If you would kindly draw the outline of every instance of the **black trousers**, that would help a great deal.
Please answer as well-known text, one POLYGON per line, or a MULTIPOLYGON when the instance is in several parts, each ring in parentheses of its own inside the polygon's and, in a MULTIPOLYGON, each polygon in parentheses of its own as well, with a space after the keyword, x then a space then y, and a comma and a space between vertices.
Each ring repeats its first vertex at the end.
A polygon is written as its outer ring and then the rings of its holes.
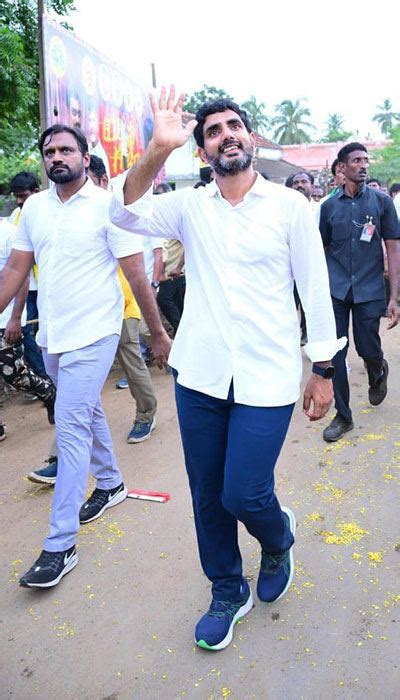
POLYGON ((300 307, 300 323, 301 333, 302 339, 307 337, 307 333, 306 324, 305 314, 302 306, 301 303, 297 288, 295 283, 294 288, 294 295, 296 308, 298 311, 300 307))
MULTIPOLYGON (((337 337, 348 336, 349 332, 350 311, 352 316, 353 332, 355 347, 358 354, 366 362, 369 380, 369 384, 373 385, 381 375, 383 355, 379 330, 380 318, 384 315, 386 308, 385 300, 375 300, 362 303, 354 303, 351 289, 345 299, 340 300, 332 296, 333 307, 336 323, 337 337)), ((349 404, 350 392, 346 364, 346 357, 348 350, 349 342, 345 347, 334 356, 333 361, 335 372, 333 381, 336 411, 347 421, 353 419, 349 404)))
POLYGON ((173 328, 175 335, 183 312, 185 289, 185 276, 183 275, 174 279, 170 279, 160 283, 157 298, 157 302, 162 312, 173 328))

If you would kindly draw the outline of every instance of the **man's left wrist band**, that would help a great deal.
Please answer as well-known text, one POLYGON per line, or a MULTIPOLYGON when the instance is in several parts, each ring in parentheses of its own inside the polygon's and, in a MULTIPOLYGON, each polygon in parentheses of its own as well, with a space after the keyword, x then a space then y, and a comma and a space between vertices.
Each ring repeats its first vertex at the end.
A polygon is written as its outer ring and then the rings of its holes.
POLYGON ((312 368, 312 372, 326 379, 332 379, 334 375, 335 371, 334 365, 330 365, 326 367, 321 367, 313 363, 312 368))

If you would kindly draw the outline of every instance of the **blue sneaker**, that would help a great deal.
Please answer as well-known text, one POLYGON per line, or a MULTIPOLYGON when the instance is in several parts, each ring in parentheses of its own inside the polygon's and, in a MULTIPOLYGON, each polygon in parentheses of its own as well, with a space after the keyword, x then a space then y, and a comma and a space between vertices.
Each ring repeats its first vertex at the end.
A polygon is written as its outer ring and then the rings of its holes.
POLYGON ((41 469, 34 471, 30 472, 27 477, 30 481, 43 484, 54 485, 56 481, 58 464, 57 456, 50 456, 46 462, 48 462, 48 465, 41 469))
POLYGON ((127 443, 138 443, 146 440, 150 437, 152 432, 156 426, 156 420, 154 417, 153 420, 148 422, 141 422, 137 420, 134 423, 127 437, 127 443))
POLYGON ((203 649, 216 651, 224 648, 228 646, 232 640, 234 627, 237 621, 245 616, 253 608, 253 602, 252 593, 248 585, 247 581, 243 580, 241 588, 241 598, 238 602, 212 600, 209 610, 199 621, 195 630, 195 643, 203 649))
POLYGON ((125 389, 130 387, 126 378, 123 378, 116 383, 116 388, 119 389, 125 389))
MULTIPOLYGON (((271 603, 280 599, 286 592, 290 586, 293 578, 294 570, 293 545, 288 551, 282 554, 275 555, 262 552, 260 571, 257 586, 257 595, 261 601, 271 603)), ((288 508, 282 506, 282 510, 289 522, 289 527, 294 537, 296 528, 296 521, 293 512, 288 508)))

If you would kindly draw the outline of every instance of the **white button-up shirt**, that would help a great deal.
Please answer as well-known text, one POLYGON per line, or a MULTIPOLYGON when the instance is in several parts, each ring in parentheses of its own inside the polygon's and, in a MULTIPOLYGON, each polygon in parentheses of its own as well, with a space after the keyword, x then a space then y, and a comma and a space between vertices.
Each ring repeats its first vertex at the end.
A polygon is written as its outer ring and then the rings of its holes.
MULTIPOLYGON (((4 268, 11 253, 16 233, 16 227, 6 219, 2 219, 0 222, 0 271, 4 268)), ((0 315, 0 329, 4 330, 11 318, 14 304, 14 300, 12 300, 0 315)), ((25 326, 26 320, 26 306, 24 308, 21 319, 21 324, 25 326)))
POLYGON ((302 367, 298 319, 293 294, 293 284, 295 279, 306 315, 308 340, 306 351, 312 361, 329 360, 346 342, 337 340, 326 265, 321 239, 311 208, 303 194, 269 182, 258 176, 253 186, 239 205, 233 206, 222 196, 215 182, 204 188, 180 190, 158 196, 147 194, 134 204, 124 207, 122 193, 116 191, 111 207, 111 219, 115 224, 138 233, 180 239, 185 249, 186 287, 184 311, 170 356, 170 363, 179 373, 178 381, 182 385, 221 399, 226 399, 233 378, 235 402, 247 405, 260 406, 280 406, 295 402, 299 394, 302 367))
POLYGON ((38 266, 38 304, 40 323, 37 341, 40 346, 47 348, 49 353, 61 353, 87 346, 108 335, 121 333, 124 303, 117 273, 117 258, 134 254, 142 251, 141 239, 115 227, 109 220, 110 193, 95 185, 89 178, 81 189, 63 204, 59 198, 55 187, 32 195, 24 204, 17 234, 13 247, 18 250, 33 252, 38 266))

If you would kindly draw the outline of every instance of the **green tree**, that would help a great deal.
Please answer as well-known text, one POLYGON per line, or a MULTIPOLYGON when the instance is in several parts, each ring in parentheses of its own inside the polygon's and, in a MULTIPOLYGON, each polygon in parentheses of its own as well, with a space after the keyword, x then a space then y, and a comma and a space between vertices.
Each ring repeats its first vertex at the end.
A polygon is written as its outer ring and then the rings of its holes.
POLYGON ((377 105, 378 112, 373 116, 372 120, 378 123, 380 128, 382 132, 385 136, 389 136, 390 132, 396 125, 400 120, 400 113, 392 111, 392 104, 391 100, 387 98, 384 101, 382 105, 377 105))
POLYGON ((205 102, 211 101, 219 99, 224 98, 232 99, 230 95, 226 93, 223 89, 219 89, 215 87, 204 84, 202 89, 193 93, 190 97, 189 95, 184 106, 185 111, 189 112, 194 114, 201 105, 205 102))
POLYGON ((310 137, 306 130, 312 130, 316 128, 309 122, 304 119, 310 117, 311 113, 309 108, 301 105, 303 98, 293 101, 287 99, 276 105, 275 109, 277 114, 271 121, 271 126, 275 129, 273 133, 273 139, 283 145, 306 143, 310 142, 310 137))
MULTIPOLYGON (((25 159, 34 145, 39 133, 39 66, 37 32, 37 0, 0 0, 0 156, 25 159)), ((47 0, 47 7, 63 17, 74 10, 74 0, 47 0)))
POLYGON ((249 99, 242 103, 241 107, 246 111, 249 117, 252 127, 255 131, 260 132, 267 131, 270 125, 270 121, 269 117, 265 114, 265 102, 257 102, 256 98, 253 94, 249 99))
POLYGON ((370 153, 371 158, 370 175, 377 178, 388 185, 400 181, 400 123, 389 132, 392 143, 379 150, 375 150, 370 153))
POLYGON ((343 121, 343 117, 338 113, 333 113, 328 115, 328 118, 326 122, 326 131, 321 141, 326 143, 333 142, 342 141, 346 141, 350 137, 352 132, 344 129, 343 121))

